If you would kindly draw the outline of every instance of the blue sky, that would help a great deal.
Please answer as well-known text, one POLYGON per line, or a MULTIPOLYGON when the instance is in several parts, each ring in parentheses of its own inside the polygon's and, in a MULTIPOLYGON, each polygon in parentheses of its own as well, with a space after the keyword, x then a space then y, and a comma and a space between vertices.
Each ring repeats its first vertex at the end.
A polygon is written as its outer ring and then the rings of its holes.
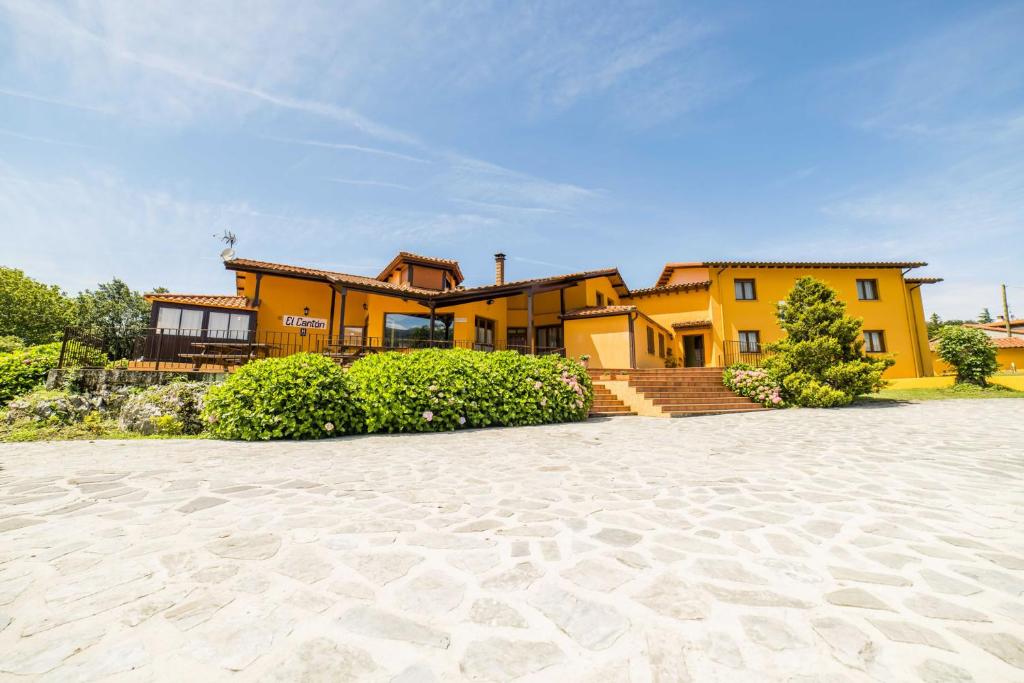
POLYGON ((925 260, 946 282, 925 290, 926 309, 947 317, 975 316, 984 305, 996 312, 1001 281, 1024 307, 1024 2, 777 3, 417 2, 48 2, 44 0, 0 0, 0 261, 73 292, 117 275, 140 290, 162 285, 176 291, 231 292, 233 281, 219 263, 216 234, 232 229, 240 256, 374 275, 400 249, 459 259, 471 285, 493 277, 492 253, 505 251, 511 279, 617 265, 631 287, 651 286, 665 261, 718 259, 925 260))

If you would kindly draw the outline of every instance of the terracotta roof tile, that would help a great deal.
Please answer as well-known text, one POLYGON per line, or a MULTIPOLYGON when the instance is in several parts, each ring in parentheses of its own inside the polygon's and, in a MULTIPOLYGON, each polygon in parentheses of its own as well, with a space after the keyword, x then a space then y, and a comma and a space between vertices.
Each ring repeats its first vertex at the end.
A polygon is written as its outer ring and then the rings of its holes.
POLYGON ((145 300, 160 302, 209 307, 248 310, 254 310, 246 297, 240 296, 193 294, 162 293, 154 293, 144 295, 145 300))
POLYGON ((225 263, 227 268, 235 270, 255 270, 264 272, 288 274, 334 282, 367 288, 373 290, 412 294, 418 296, 436 295, 437 291, 387 283, 374 278, 318 269, 245 259, 235 259, 225 263))
POLYGON ((997 348, 1024 348, 1024 338, 1020 337, 994 337, 990 339, 997 348))
POLYGON ((934 284, 939 283, 944 281, 944 278, 936 277, 915 277, 913 278, 905 278, 905 282, 909 284, 934 284))
POLYGON ((686 329, 708 327, 712 325, 712 320, 693 320, 691 321, 680 321, 672 324, 672 329, 686 329))
POLYGON ((704 261, 702 262, 671 262, 666 264, 657 282, 658 286, 667 284, 673 270, 679 268, 691 268, 704 267, 715 268, 738 267, 751 267, 778 268, 783 267, 804 268, 915 268, 926 266, 927 262, 865 261, 824 261, 816 262, 808 261, 804 262, 798 261, 704 261))
POLYGON ((629 297, 645 296, 682 291, 710 288, 711 281, 705 281, 682 283, 671 285, 658 285, 653 287, 630 290, 629 297))
POLYGON ((599 317, 617 315, 623 315, 637 310, 636 306, 628 305, 616 305, 612 306, 600 306, 586 307, 572 310, 565 313, 561 317, 566 320, 592 317, 599 317))
POLYGON ((455 278, 457 284, 462 282, 464 279, 458 260, 426 256, 404 251, 400 251, 380 273, 377 277, 378 280, 383 280, 389 275, 398 264, 404 261, 409 261, 413 263, 423 263, 441 266, 451 271, 455 278))

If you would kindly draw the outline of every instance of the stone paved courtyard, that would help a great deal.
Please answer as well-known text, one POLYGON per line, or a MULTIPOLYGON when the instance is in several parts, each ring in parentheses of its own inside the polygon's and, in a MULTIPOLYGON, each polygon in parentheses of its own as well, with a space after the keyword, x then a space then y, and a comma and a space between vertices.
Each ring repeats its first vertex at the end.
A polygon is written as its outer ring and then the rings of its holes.
POLYGON ((205 441, 0 444, 0 680, 321 681, 544 680, 565 681, 1022 681, 1024 669, 1024 401, 1000 400, 779 412, 674 420, 622 418, 537 428, 251 445, 205 441))

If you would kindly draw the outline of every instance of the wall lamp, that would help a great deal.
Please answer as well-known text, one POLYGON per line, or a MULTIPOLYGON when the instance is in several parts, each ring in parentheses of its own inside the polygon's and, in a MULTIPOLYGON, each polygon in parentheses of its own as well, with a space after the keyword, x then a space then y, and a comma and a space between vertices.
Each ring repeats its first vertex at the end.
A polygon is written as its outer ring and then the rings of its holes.
POLYGON ((303 314, 304 316, 308 316, 310 311, 310 308, 307 306, 305 306, 303 310, 303 314))

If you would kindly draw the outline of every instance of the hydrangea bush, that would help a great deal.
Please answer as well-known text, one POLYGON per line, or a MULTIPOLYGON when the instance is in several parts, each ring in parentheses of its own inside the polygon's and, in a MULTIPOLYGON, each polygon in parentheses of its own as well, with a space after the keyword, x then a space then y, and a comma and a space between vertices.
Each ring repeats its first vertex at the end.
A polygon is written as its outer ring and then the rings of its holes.
POLYGON ((581 362, 556 356, 529 356, 510 351, 489 353, 459 349, 430 349, 405 353, 395 352, 370 355, 355 362, 347 373, 353 384, 355 398, 364 411, 367 432, 442 431, 473 427, 527 425, 581 420, 586 418, 592 401, 592 384, 581 362))
POLYGON ((785 405, 781 396, 782 388, 765 370, 742 364, 737 364, 726 369, 722 376, 724 385, 739 395, 747 397, 767 407, 781 408, 785 405))
POLYGON ((216 438, 250 440, 293 439, 312 439, 362 431, 364 420, 358 402, 353 399, 352 383, 344 371, 331 360, 319 354, 301 353, 289 356, 250 362, 231 374, 226 381, 211 388, 204 399, 203 416, 208 432, 216 438))
POLYGON ((203 431, 204 425, 201 415, 205 396, 211 385, 203 382, 172 382, 172 384, 153 386, 131 396, 121 408, 118 417, 118 426, 124 430, 148 435, 155 434, 170 435, 197 434, 203 431))

